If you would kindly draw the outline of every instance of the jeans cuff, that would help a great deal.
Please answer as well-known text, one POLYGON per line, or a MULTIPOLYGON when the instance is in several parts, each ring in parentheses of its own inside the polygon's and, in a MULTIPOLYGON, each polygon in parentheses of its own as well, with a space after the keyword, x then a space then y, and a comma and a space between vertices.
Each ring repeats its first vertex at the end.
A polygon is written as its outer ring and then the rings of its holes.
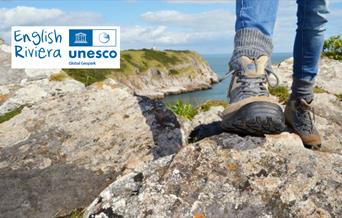
POLYGON ((314 95, 313 91, 315 83, 315 80, 310 80, 300 79, 293 77, 293 81, 291 89, 292 89, 291 98, 296 99, 304 98, 307 102, 311 102, 313 99, 314 95))
MULTIPOLYGON (((234 51, 231 59, 229 64, 230 70, 235 70, 239 66, 235 66, 236 60, 243 56, 247 56, 247 57, 255 59, 263 55, 271 57, 272 52, 273 48, 272 39, 264 34, 260 31, 254 28, 245 28, 236 32, 234 40, 234 51)), ((271 69, 271 62, 269 59, 269 63, 267 68, 271 69)))

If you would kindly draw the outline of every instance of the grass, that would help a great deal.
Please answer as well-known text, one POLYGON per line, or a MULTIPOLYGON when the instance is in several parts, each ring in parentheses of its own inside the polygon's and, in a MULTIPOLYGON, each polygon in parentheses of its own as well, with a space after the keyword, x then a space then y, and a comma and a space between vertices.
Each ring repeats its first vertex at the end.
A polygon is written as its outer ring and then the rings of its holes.
POLYGON ((58 218, 81 218, 83 217, 84 209, 76 209, 74 210, 69 214, 65 216, 58 216, 58 218))
POLYGON ((269 87, 269 90, 270 94, 278 97, 280 102, 282 102, 286 103, 289 97, 289 92, 287 88, 288 87, 282 86, 278 86, 276 87, 269 87))
POLYGON ((162 63, 167 66, 172 65, 179 63, 181 63, 181 61, 176 55, 172 54, 174 52, 168 51, 169 52, 163 51, 159 51, 147 49, 143 49, 144 53, 144 58, 148 60, 154 60, 159 62, 162 63))
POLYGON ((198 114, 198 110, 191 105, 192 104, 185 103, 181 100, 177 100, 177 102, 173 104, 167 104, 167 107, 172 111, 179 116, 189 120, 191 120, 198 114))
POLYGON ((102 81, 106 79, 107 77, 111 72, 111 70, 107 69, 103 69, 99 70, 95 69, 64 69, 64 72, 71 77, 81 82, 87 86, 88 86, 96 82, 102 81))
POLYGON ((327 93, 327 91, 320 87, 316 86, 314 88, 314 93, 327 93))
POLYGON ((0 123, 2 123, 9 120, 15 116, 21 113, 21 112, 24 107, 25 106, 21 106, 16 108, 15 109, 0 116, 0 123))
POLYGON ((226 101, 220 100, 210 100, 206 102, 197 107, 197 110, 200 111, 209 111, 210 108, 216 106, 224 106, 222 107, 226 108, 228 107, 228 103, 226 101))
POLYGON ((129 50, 121 51, 121 60, 120 58, 121 65, 120 69, 63 69, 65 75, 62 74, 52 75, 50 80, 60 81, 66 78, 64 76, 69 76, 83 83, 88 86, 96 82, 102 81, 108 78, 119 79, 125 79, 126 76, 144 74, 150 69, 154 69, 163 72, 167 73, 171 76, 184 75, 192 75, 196 71, 191 63, 194 59, 200 62, 204 62, 201 56, 195 52, 184 50, 186 51, 178 51, 170 50, 160 51, 149 49, 144 49, 140 50, 129 50), (177 65, 177 70, 174 69, 177 65))
POLYGON ((192 120, 198 113, 207 111, 211 108, 209 107, 218 106, 223 106, 224 108, 228 107, 228 103, 222 100, 210 100, 204 103, 197 107, 195 107, 189 103, 186 103, 181 100, 177 100, 176 103, 171 104, 167 104, 167 107, 177 115, 184 118, 188 120, 192 120))
POLYGON ((68 76, 65 72, 61 71, 61 72, 53 74, 50 75, 49 78, 50 81, 61 81, 65 80, 68 76))
POLYGON ((174 69, 170 69, 169 71, 169 75, 179 75, 180 73, 180 72, 174 69))

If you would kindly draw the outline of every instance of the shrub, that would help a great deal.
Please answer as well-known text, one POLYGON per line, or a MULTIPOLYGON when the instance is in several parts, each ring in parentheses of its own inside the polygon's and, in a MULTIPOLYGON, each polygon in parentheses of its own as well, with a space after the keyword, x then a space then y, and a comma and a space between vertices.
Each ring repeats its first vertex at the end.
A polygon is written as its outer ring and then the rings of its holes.
POLYGON ((198 112, 191 104, 185 103, 181 100, 177 100, 177 102, 173 104, 167 104, 167 107, 176 114, 184 118, 189 120, 193 119, 193 117, 197 115, 198 112))
POLYGON ((271 95, 277 96, 279 98, 280 102, 282 102, 286 103, 289 97, 289 92, 287 88, 288 87, 282 86, 279 86, 275 87, 269 87, 269 91, 271 95))
POLYGON ((336 35, 338 36, 333 36, 326 40, 325 40, 323 48, 323 55, 329 58, 337 60, 342 60, 342 40, 340 35, 336 35))

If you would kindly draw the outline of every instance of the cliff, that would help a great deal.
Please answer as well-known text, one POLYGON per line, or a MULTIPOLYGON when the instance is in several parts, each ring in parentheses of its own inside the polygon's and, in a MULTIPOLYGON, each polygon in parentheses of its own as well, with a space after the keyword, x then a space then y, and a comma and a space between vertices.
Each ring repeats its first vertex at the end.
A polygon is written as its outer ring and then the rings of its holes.
MULTIPOLYGON (((102 72, 106 78, 111 78, 124 84, 133 90, 136 94, 146 96, 153 98, 161 98, 165 95, 192 91, 197 90, 210 88, 212 84, 218 82, 218 77, 210 68, 200 55, 192 51, 181 51, 169 50, 161 51, 146 49, 141 50, 130 50, 122 51, 121 56, 121 68, 117 70, 102 70, 102 72)), ((64 70, 71 76, 78 79, 79 74, 83 74, 92 73, 92 70, 68 70, 64 70)), ((79 81, 83 81, 81 77, 79 81)))
POLYGON ((121 68, 116 70, 110 69, 66 69, 36 70, 32 70, 10 69, 10 47, 4 44, 0 46, 0 85, 9 84, 16 84, 28 81, 39 80, 49 78, 52 74, 52 79, 62 80, 69 77, 81 82, 87 86, 106 79, 111 78, 125 85, 131 89, 137 94, 154 98, 162 98, 166 95, 170 94, 174 94, 210 88, 214 83, 218 82, 218 76, 212 70, 204 59, 197 53, 193 51, 182 51, 170 50, 160 51, 148 49, 136 50, 127 50, 121 52, 121 68))

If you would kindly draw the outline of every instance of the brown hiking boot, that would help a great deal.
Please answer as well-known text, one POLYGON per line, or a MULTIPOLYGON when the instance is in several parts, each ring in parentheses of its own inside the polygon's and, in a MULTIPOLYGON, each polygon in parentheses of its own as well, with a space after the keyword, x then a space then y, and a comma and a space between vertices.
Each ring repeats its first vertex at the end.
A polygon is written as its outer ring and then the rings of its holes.
POLYGON ((285 116, 286 122, 289 126, 293 128, 294 132, 298 134, 302 140, 305 147, 312 149, 320 149, 321 145, 321 139, 319 133, 314 125, 314 120, 312 117, 310 112, 313 111, 312 105, 312 99, 309 103, 304 98, 298 99, 291 98, 288 102, 285 109, 285 116))
POLYGON ((253 60, 243 55, 238 61, 241 69, 234 71, 228 92, 230 103, 229 107, 222 113, 222 120, 221 127, 226 131, 242 134, 260 135, 278 133, 282 132, 285 128, 285 124, 284 115, 281 107, 279 106, 277 101, 269 96, 267 82, 268 84, 268 76, 265 71, 268 60, 268 56, 261 56, 257 59, 253 60))

